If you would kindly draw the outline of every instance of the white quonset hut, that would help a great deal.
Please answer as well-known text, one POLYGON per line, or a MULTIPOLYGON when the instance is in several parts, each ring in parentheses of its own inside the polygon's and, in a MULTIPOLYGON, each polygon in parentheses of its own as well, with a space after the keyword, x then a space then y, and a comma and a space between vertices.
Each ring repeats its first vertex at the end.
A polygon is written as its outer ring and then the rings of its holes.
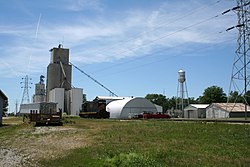
POLYGON ((110 118, 127 119, 131 118, 136 115, 145 112, 151 113, 155 113, 157 112, 157 108, 156 107, 153 103, 148 100, 144 98, 140 98, 136 97, 138 98, 126 98, 121 100, 117 100, 110 102, 106 107, 106 109, 109 113, 110 111, 110 118))

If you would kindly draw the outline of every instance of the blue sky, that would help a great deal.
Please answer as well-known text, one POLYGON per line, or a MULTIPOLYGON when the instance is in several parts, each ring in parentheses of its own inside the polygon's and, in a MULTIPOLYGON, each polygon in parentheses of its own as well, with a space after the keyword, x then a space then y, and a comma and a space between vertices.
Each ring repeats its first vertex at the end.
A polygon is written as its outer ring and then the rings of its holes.
MULTIPOLYGON (((222 12, 237 5, 234 0, 175 0, 93 0, 46 0, 42 1, 34 0, 9 0, 0 2, 1 13, 0 18, 1 65, 0 70, 0 88, 9 98, 10 112, 15 109, 14 105, 16 100, 20 103, 22 97, 21 78, 28 74, 33 83, 38 83, 40 74, 46 76, 46 68, 50 61, 50 49, 62 43, 65 48, 70 48, 70 61, 120 96, 138 96, 143 97, 149 93, 164 93, 168 97, 177 96, 178 72, 181 68, 186 71, 187 84, 189 96, 197 98, 202 94, 205 88, 214 85, 222 87, 226 93, 228 92, 236 43, 237 31, 225 32, 226 29, 237 24, 237 18, 233 11, 221 16, 222 12)), ((73 86, 83 88, 89 101, 98 95, 109 95, 109 93, 77 70, 73 68, 73 86)), ((34 92, 34 85, 29 91, 31 97, 34 92)))

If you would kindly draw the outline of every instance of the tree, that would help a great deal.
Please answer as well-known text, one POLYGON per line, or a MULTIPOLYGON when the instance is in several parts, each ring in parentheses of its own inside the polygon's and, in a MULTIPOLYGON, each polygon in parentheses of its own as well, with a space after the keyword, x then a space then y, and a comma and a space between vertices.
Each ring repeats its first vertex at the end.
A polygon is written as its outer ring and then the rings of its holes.
POLYGON ((195 99, 194 97, 190 97, 188 98, 189 100, 189 104, 195 104, 199 103, 199 99, 195 99))
MULTIPOLYGON (((173 96, 172 98, 168 98, 165 96, 161 94, 148 94, 144 97, 149 100, 153 103, 159 105, 163 107, 163 112, 166 112, 168 110, 176 109, 176 107, 177 97, 173 96)), ((193 98, 195 97, 190 97, 189 100, 190 103, 198 103, 198 99, 193 98)))
POLYGON ((87 100, 86 94, 83 94, 83 102, 84 104, 87 100))
MULTIPOLYGON (((246 97, 245 95, 246 101, 247 103, 245 104, 249 105, 250 105, 250 93, 249 89, 246 93, 246 97)), ((245 103, 245 101, 243 102, 245 103)))
POLYGON ((6 115, 8 110, 8 100, 4 100, 3 107, 3 115, 6 115))
POLYGON ((169 106, 168 110, 169 109, 176 109, 176 105, 177 97, 174 96, 168 100, 169 106))
POLYGON ((216 86, 213 86, 206 88, 203 93, 203 96, 199 97, 199 102, 202 104, 219 103, 228 101, 227 100, 227 99, 226 95, 221 87, 216 86))
POLYGON ((244 100, 242 96, 237 92, 239 91, 231 91, 228 98, 228 102, 233 103, 240 103, 244 102, 244 100))
POLYGON ((153 103, 159 105, 163 107, 163 112, 164 112, 169 108, 168 103, 168 99, 166 98, 167 97, 161 94, 148 94, 144 97, 149 100, 153 103))

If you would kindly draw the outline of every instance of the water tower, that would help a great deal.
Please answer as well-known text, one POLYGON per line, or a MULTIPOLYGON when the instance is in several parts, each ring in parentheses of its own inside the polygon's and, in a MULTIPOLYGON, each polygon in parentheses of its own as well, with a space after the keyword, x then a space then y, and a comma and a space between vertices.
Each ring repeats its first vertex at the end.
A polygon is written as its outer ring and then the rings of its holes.
POLYGON ((183 70, 179 70, 178 73, 178 83, 177 94, 176 105, 176 109, 178 109, 182 111, 183 112, 184 110, 184 106, 185 108, 188 104, 189 105, 188 93, 187 88, 186 82, 185 71, 183 70))

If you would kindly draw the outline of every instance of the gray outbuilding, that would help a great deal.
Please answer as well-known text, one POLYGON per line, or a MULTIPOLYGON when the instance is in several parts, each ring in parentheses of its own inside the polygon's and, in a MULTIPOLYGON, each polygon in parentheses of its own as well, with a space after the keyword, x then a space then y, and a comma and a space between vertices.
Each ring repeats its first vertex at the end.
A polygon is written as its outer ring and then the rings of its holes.
POLYGON ((7 97, 0 89, 0 125, 2 125, 2 121, 3 111, 4 102, 9 99, 7 97))
MULTIPOLYGON (((241 103, 214 103, 210 104, 206 111, 206 118, 236 118, 245 117, 245 104, 241 103)), ((247 106, 247 116, 250 117, 250 106, 247 106)))
POLYGON ((192 104, 188 105, 188 106, 184 108, 184 118, 206 118, 206 108, 210 105, 208 104, 192 104))

